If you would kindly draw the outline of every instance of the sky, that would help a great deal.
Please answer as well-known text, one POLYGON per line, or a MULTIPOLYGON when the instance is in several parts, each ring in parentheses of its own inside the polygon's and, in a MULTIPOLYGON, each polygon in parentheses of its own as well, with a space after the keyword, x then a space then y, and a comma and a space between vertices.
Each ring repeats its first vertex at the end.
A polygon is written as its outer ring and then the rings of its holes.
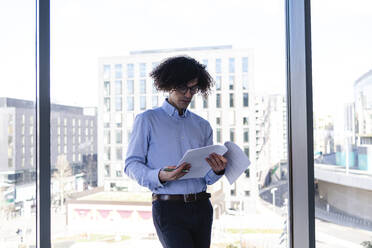
MULTIPOLYGON (((235 48, 251 48, 254 52, 253 77, 257 94, 276 93, 285 94, 286 87, 285 28, 284 0, 231 0, 227 1, 213 0, 190 0, 186 1, 164 0, 140 0, 132 1, 110 0, 51 0, 51 93, 53 102, 84 106, 95 106, 98 101, 98 57, 128 55, 130 51, 137 50, 222 45, 231 45, 235 48)), ((347 1, 343 0, 312 0, 312 38, 314 110, 323 112, 332 111, 345 102, 352 101, 352 84, 362 75, 372 69, 372 32, 369 31, 372 25, 372 2, 368 0, 347 1)), ((35 7, 33 1, 27 0, 8 1, 0 0, 0 30, 2 34, 0 41, 0 96, 34 99, 35 91, 35 42, 35 7)))

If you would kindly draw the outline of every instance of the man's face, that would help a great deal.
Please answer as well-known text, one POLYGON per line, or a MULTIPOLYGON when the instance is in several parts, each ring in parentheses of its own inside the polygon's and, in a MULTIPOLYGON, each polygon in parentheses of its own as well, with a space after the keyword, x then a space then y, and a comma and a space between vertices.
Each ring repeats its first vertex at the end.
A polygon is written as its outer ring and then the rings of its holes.
POLYGON ((181 87, 178 91, 177 89, 171 91, 169 95, 168 101, 180 111, 187 108, 191 101, 193 96, 196 92, 192 92, 192 87, 197 86, 198 82, 198 79, 194 79, 190 81, 185 85, 188 87, 186 90, 181 87))

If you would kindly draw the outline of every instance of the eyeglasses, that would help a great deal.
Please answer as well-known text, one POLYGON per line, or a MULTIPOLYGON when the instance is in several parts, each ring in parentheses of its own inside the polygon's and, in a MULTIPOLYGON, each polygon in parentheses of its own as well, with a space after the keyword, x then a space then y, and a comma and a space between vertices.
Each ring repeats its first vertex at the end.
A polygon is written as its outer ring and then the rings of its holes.
POLYGON ((182 94, 186 94, 188 90, 190 90, 190 94, 194 94, 198 92, 199 92, 200 89, 198 85, 192 86, 193 87, 188 87, 185 85, 180 85, 182 86, 178 86, 174 89, 177 91, 182 94))

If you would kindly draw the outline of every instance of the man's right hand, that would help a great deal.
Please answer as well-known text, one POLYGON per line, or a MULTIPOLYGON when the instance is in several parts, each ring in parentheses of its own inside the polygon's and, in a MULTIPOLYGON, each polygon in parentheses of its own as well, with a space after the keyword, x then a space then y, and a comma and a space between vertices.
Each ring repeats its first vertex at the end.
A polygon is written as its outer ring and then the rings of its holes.
POLYGON ((178 166, 168 166, 161 170, 160 171, 158 177, 159 175, 159 180, 163 183, 169 181, 177 180, 178 179, 187 174, 188 171, 191 167, 192 166, 188 163, 185 162, 178 166))

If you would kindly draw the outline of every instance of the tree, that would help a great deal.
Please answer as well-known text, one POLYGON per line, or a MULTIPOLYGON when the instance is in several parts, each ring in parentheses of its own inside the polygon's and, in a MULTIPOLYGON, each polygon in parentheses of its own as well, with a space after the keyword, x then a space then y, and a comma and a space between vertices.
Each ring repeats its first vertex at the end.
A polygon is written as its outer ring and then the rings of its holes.
POLYGON ((365 241, 361 243, 361 245, 367 248, 372 248, 372 241, 365 241))
POLYGON ((56 170, 54 173, 53 177, 55 178, 59 185, 60 202, 61 210, 63 207, 65 195, 65 190, 66 182, 67 182, 66 178, 72 176, 72 169, 69 163, 65 154, 62 154, 57 157, 56 170))

